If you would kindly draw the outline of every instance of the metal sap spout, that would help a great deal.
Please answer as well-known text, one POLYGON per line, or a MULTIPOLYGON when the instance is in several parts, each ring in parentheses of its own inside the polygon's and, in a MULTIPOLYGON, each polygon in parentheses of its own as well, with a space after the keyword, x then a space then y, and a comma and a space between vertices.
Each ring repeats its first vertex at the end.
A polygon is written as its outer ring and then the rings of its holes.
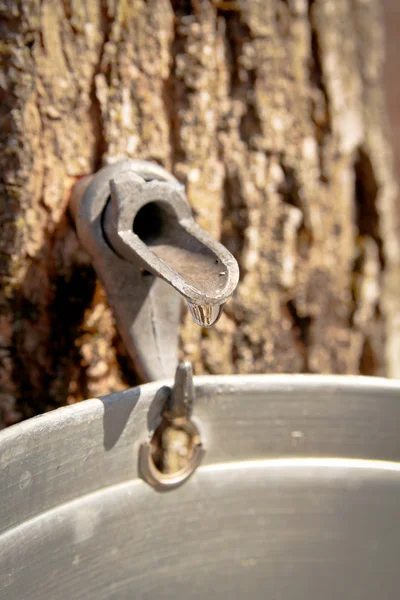
POLYGON ((218 320, 228 299, 236 288, 239 277, 239 269, 236 260, 228 250, 194 222, 188 202, 182 186, 176 183, 167 181, 141 181, 137 178, 124 174, 115 176, 110 182, 111 198, 105 210, 104 225, 105 233, 110 244, 120 256, 129 261, 140 261, 144 270, 165 281, 183 296, 188 303, 192 317, 197 324, 203 327, 210 327, 218 320))
POLYGON ((80 241, 91 257, 95 269, 106 290, 108 301, 114 312, 116 323, 139 378, 143 381, 164 379, 174 375, 178 359, 178 346, 181 305, 178 294, 184 298, 196 323, 203 327, 210 327, 218 320, 225 304, 236 288, 240 276, 237 261, 226 248, 195 223, 183 186, 169 173, 157 164, 146 161, 127 159, 103 168, 93 175, 81 179, 74 187, 71 199, 71 207, 80 241))

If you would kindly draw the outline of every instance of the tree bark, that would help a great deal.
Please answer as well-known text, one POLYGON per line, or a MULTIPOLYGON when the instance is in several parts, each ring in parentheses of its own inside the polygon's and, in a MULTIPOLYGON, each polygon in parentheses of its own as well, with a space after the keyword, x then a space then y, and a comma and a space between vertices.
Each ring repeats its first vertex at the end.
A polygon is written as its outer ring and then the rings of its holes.
POLYGON ((241 267, 241 283, 219 323, 210 330, 201 330, 185 312, 182 319, 182 355, 193 361, 196 373, 267 373, 288 372, 343 373, 400 376, 399 209, 388 144, 381 77, 383 53, 380 0, 147 0, 48 0, 3 2, 1 55, 6 68, 1 79, 1 123, 5 134, 1 151, 1 331, 2 419, 4 424, 68 403, 120 389, 137 382, 114 327, 113 317, 86 254, 80 248, 68 210, 69 191, 76 179, 124 156, 156 160, 170 170, 184 183, 198 222, 232 250, 241 267))

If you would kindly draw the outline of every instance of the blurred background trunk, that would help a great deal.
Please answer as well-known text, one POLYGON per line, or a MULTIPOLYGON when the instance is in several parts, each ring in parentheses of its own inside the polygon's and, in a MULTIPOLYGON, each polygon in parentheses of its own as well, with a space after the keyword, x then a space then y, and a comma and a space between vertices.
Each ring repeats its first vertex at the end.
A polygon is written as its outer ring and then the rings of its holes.
POLYGON ((241 266, 241 283, 217 326, 203 331, 183 313, 181 354, 193 361, 196 373, 258 373, 299 372, 400 376, 399 269, 399 210, 387 138, 382 76, 384 44, 380 0, 196 0, 190 1, 46 0, 40 2, 3 2, 2 29, 1 124, 3 136, 0 160, 1 192, 1 407, 3 424, 70 402, 124 388, 137 382, 115 329, 113 318, 86 254, 80 249, 67 208, 71 187, 77 178, 125 156, 159 161, 185 184, 197 220, 233 252, 241 266))

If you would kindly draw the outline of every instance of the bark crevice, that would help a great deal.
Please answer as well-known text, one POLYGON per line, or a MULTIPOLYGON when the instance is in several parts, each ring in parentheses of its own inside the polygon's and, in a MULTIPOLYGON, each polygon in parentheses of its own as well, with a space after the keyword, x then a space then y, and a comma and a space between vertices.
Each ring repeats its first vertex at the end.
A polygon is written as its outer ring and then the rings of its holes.
POLYGON ((286 306, 293 323, 292 331, 297 348, 299 353, 302 357, 303 361, 301 372, 306 373, 310 372, 309 365, 310 332, 312 323, 312 318, 309 316, 300 316, 294 300, 289 300, 286 304, 286 306))
POLYGON ((315 133, 318 146, 318 153, 320 173, 320 179, 322 183, 327 183, 328 179, 325 156, 326 146, 329 141, 332 132, 331 113, 329 96, 324 79, 324 75, 322 59, 322 50, 319 41, 319 36, 324 34, 319 29, 318 22, 315 16, 315 12, 317 9, 317 4, 316 0, 309 0, 308 5, 308 15, 311 36, 310 47, 311 52, 309 64, 309 76, 311 92, 310 104, 311 106, 311 118, 315 126, 315 133))
POLYGON ((103 35, 102 43, 98 55, 98 60, 95 66, 91 82, 90 93, 90 103, 89 113, 92 124, 92 129, 95 140, 92 159, 93 168, 93 172, 99 170, 103 164, 103 158, 107 150, 107 145, 106 134, 104 124, 104 119, 101 104, 98 94, 96 83, 96 78, 103 73, 103 60, 106 46, 110 39, 112 28, 112 20, 108 13, 108 9, 106 0, 101 0, 101 23, 103 35))
POLYGON ((374 172, 371 160, 368 154, 363 148, 359 148, 357 152, 354 164, 355 184, 355 189, 354 194, 355 198, 356 220, 356 225, 360 236, 370 236, 375 242, 379 250, 379 257, 382 273, 385 268, 385 260, 383 248, 383 241, 381 237, 380 218, 377 202, 379 187, 374 172))
POLYGON ((221 243, 232 253, 238 262, 241 272, 241 278, 245 277, 246 271, 243 256, 245 244, 245 232, 249 225, 248 216, 248 210, 244 201, 241 189, 241 182, 237 175, 227 175, 224 182, 224 202, 222 218, 221 243))
POLYGON ((372 376, 376 374, 379 363, 377 359, 373 348, 370 341, 368 336, 364 341, 359 362, 359 371, 360 375, 368 376, 372 376))
POLYGON ((170 154, 173 171, 176 164, 184 162, 186 154, 181 142, 181 133, 182 121, 179 112, 187 110, 188 106, 188 90, 182 77, 178 72, 177 60, 185 51, 185 42, 186 36, 182 30, 181 19, 190 14, 191 1, 174 0, 171 4, 174 13, 173 32, 172 40, 170 46, 170 65, 168 77, 164 80, 163 91, 163 101, 167 116, 169 128, 170 154))

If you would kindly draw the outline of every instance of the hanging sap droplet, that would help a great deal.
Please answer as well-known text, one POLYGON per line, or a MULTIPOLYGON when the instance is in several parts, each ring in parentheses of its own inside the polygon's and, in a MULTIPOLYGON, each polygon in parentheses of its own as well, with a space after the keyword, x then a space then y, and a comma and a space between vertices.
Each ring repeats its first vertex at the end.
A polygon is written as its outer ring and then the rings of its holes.
POLYGON ((211 306, 203 305, 199 305, 188 302, 188 305, 192 316, 195 322, 202 327, 210 327, 217 322, 223 312, 224 304, 220 305, 211 306))

